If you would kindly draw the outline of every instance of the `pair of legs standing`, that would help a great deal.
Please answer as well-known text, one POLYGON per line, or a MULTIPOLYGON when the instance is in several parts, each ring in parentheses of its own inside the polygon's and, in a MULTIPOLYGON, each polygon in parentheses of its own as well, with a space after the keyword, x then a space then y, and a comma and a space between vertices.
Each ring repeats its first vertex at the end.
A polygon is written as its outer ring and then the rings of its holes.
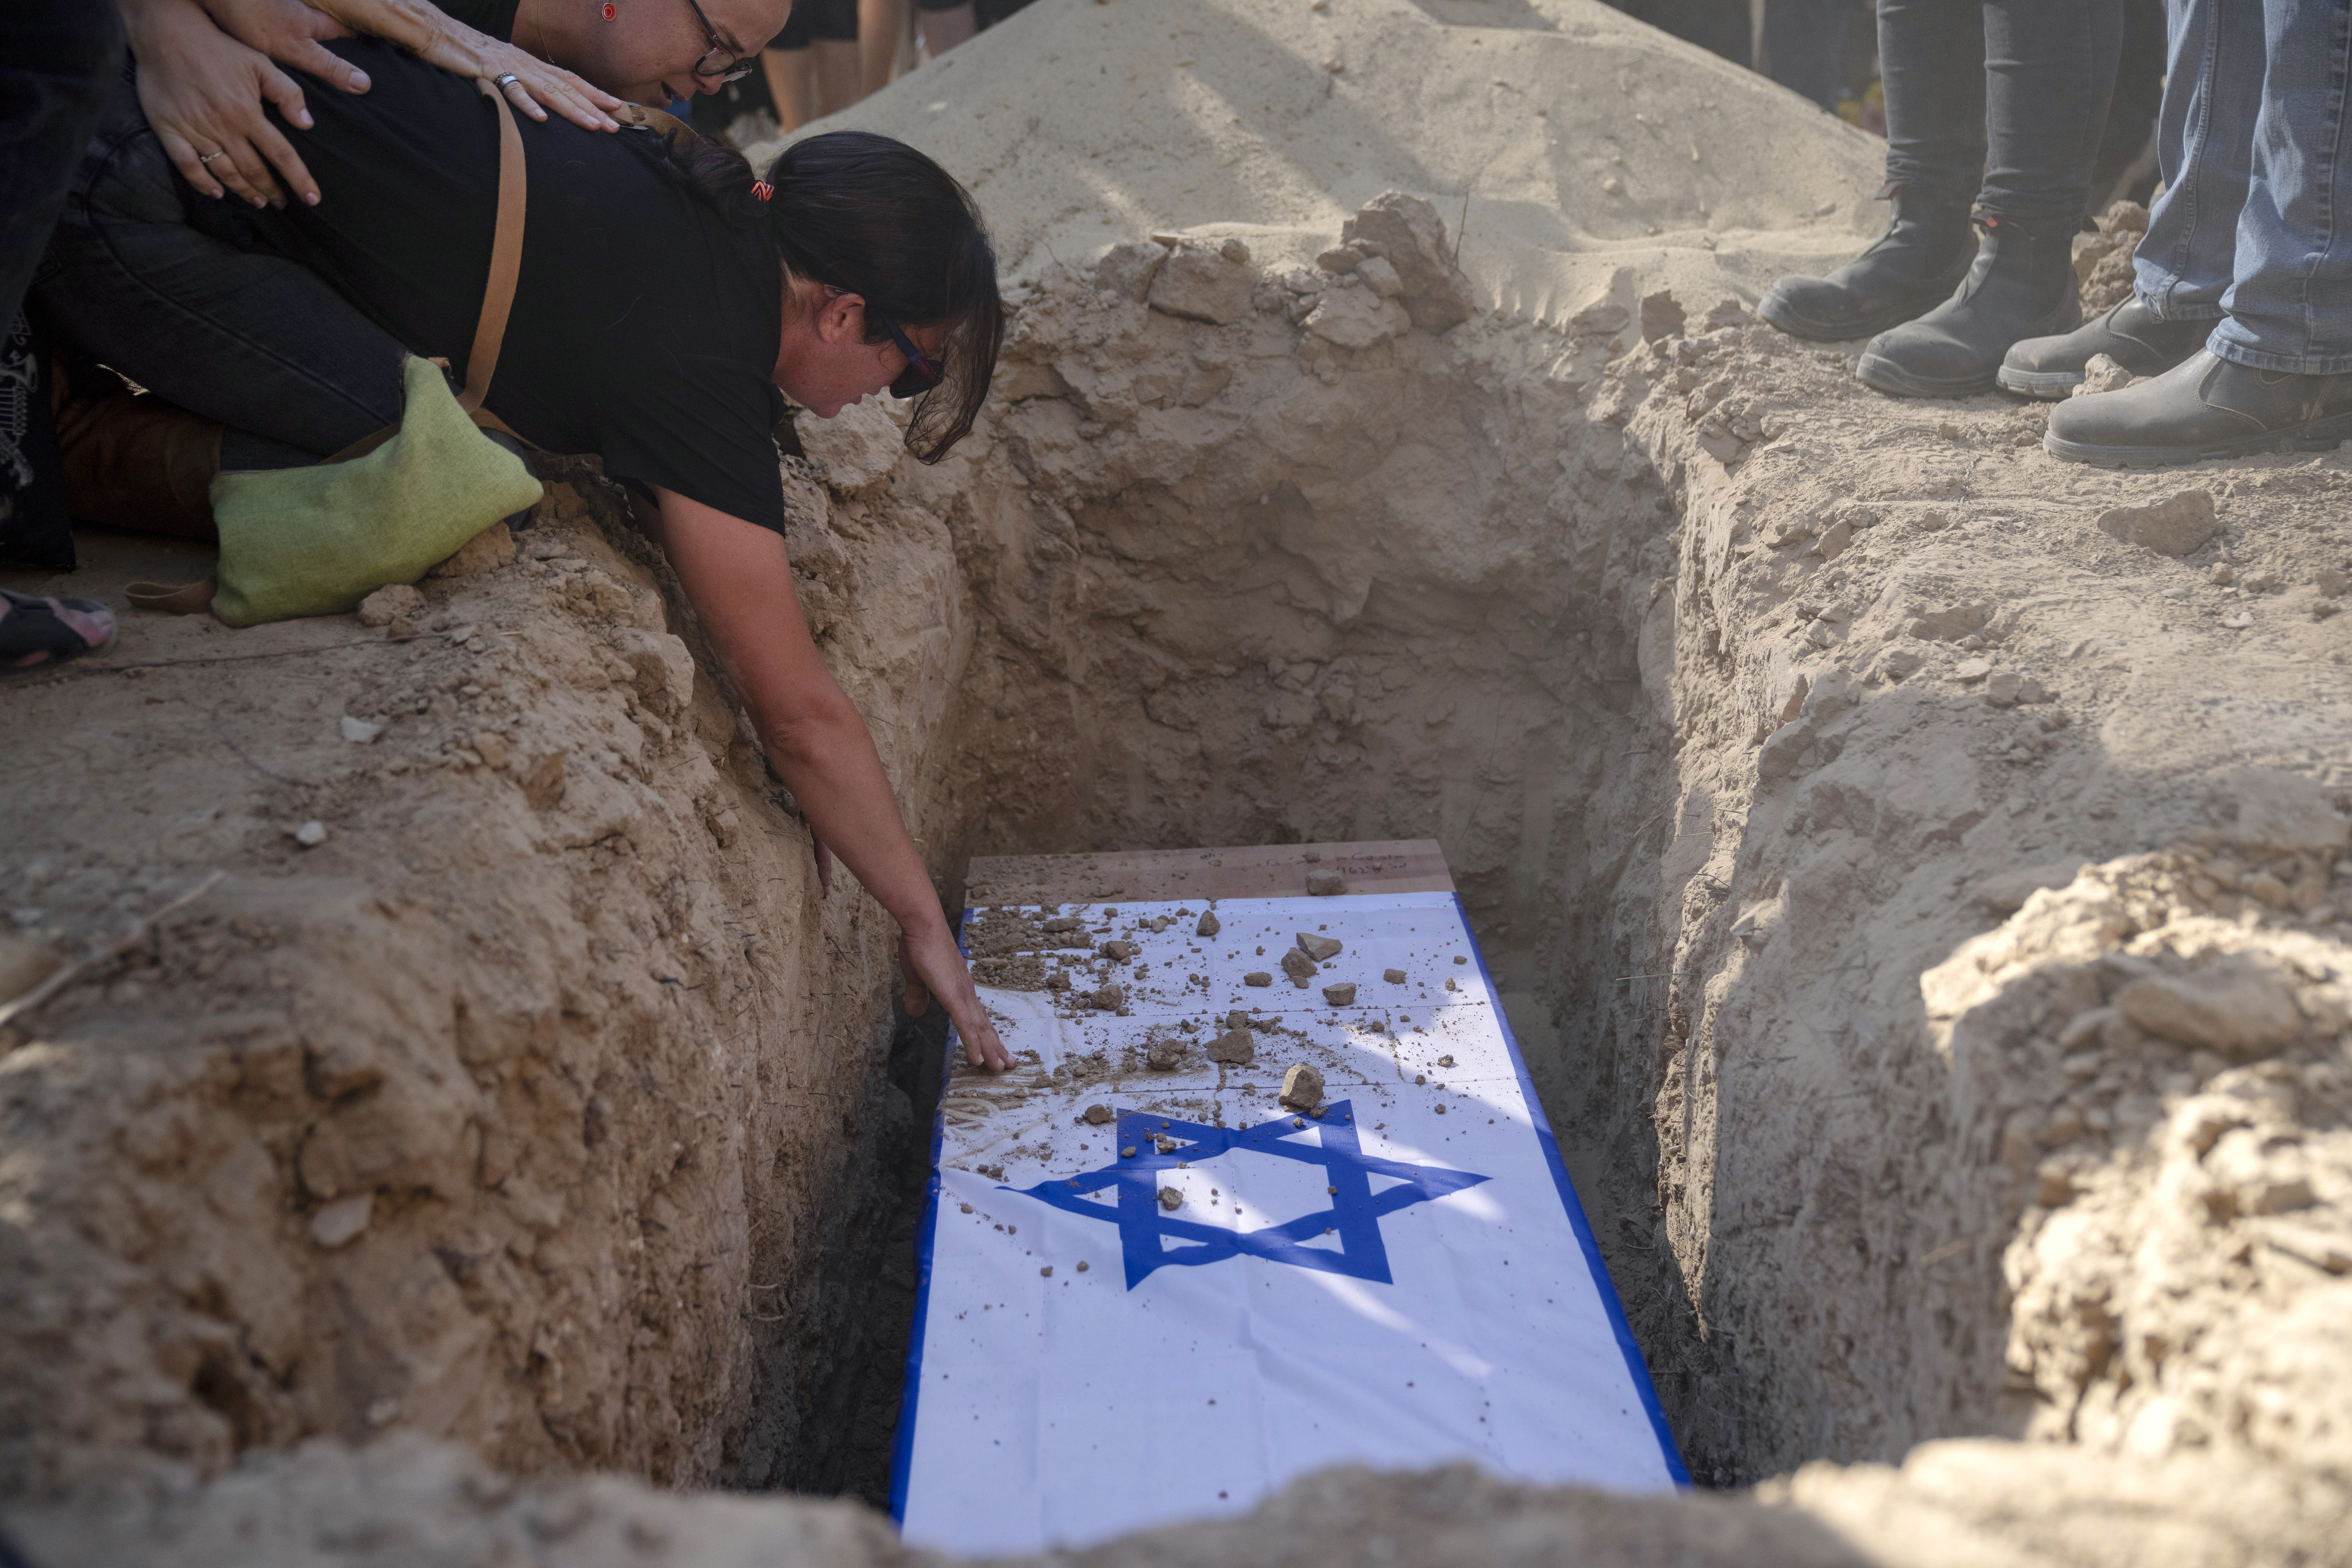
MULTIPOLYGON (((908 33, 910 0, 799 0, 784 30, 761 54, 763 71, 780 121, 788 132, 823 115, 837 112, 891 81, 908 33)), ((1023 7, 1029 0, 913 0, 914 34, 924 54, 934 59, 1023 7)))
POLYGON ((2083 342, 2020 346, 2020 356, 2063 372, 2072 355, 2105 352, 2151 381, 2101 396, 2071 400, 2053 412, 2047 449, 2080 460, 2146 465, 2280 448, 2326 449, 2352 436, 2352 0, 2168 0, 2169 70, 2158 135, 2165 188, 2135 255, 2136 297, 2113 313, 2126 344, 2083 342), (2136 362, 2113 349, 2158 344, 2136 362))
POLYGON ((2097 353, 2152 381, 2054 410, 2047 449, 2077 460, 2152 464, 2284 447, 2324 448, 2352 436, 2352 0, 2166 0, 2168 72, 2157 132, 2164 188, 2136 255, 2137 293, 2095 321, 2081 325, 2070 257, 2114 84, 2124 0, 1881 0, 1881 53, 1889 119, 1888 186, 1895 219, 1878 244, 1825 279, 1784 278, 1759 307, 1765 318, 1799 335, 1832 341, 1874 335, 1856 368, 1864 381, 1898 395, 1958 396, 1999 385, 2031 396, 2065 397, 2097 353), (1986 232, 1970 258, 1966 237, 1971 199, 1986 232))
POLYGON ((761 64, 780 121, 787 132, 824 115, 838 112, 889 83, 908 23, 908 0, 797 0, 784 29, 761 53, 761 64))
POLYGON ((1881 389, 1906 395, 1961 395, 1990 389, 2004 352, 2020 338, 2071 330, 2080 320, 2070 245, 2084 218, 2120 52, 2126 0, 1882 0, 1878 9, 1881 68, 1888 118, 1887 195, 1895 205, 1889 231, 1860 258, 1823 279, 1784 278, 1759 306, 1767 320, 1800 336, 1832 341, 1871 337, 1857 373, 1881 389))

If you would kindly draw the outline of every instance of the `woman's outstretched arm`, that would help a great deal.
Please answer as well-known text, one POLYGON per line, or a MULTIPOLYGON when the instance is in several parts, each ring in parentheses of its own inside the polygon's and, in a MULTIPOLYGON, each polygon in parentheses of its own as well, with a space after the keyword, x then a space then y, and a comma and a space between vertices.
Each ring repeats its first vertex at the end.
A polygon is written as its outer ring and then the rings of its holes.
POLYGON ((799 801, 814 832, 899 923, 908 1010, 919 1013, 932 995, 944 1005, 972 1062, 1003 1070, 1013 1063, 981 1005, 924 865, 904 826, 888 780, 863 720, 824 665, 801 612, 782 536, 667 490, 657 490, 663 544, 716 649, 733 673, 770 759, 799 801))

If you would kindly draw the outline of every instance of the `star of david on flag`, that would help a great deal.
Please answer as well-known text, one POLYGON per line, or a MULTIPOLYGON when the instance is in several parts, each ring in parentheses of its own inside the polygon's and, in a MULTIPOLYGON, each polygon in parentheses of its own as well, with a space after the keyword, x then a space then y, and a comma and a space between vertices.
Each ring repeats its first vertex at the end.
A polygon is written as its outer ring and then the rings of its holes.
POLYGON ((1329 1104, 1324 1120, 1296 1128, 1287 1117, 1243 1130, 1207 1126, 1135 1110, 1121 1111, 1117 1121, 1118 1144, 1138 1152, 1099 1169, 1008 1191, 1021 1192, 1070 1214, 1117 1224, 1120 1236, 1128 1289, 1132 1289, 1158 1268, 1202 1266, 1242 1256, 1385 1284, 1393 1283, 1379 1222, 1381 1217, 1487 1181, 1476 1173, 1363 1154, 1349 1100, 1329 1104), (1328 1206, 1282 1223, 1248 1230, 1184 1219, 1160 1206, 1157 1173, 1184 1163, 1194 1167, 1237 1150, 1324 1167, 1331 1194, 1328 1206), (1303 1244, 1328 1230, 1339 1239, 1338 1250, 1303 1244), (1116 1187, 1116 1205, 1108 1206, 1086 1195, 1116 1187), (1398 1183, 1375 1194, 1370 1188, 1375 1174, 1398 1183), (1177 1145, 1163 1153, 1162 1139, 1177 1145))

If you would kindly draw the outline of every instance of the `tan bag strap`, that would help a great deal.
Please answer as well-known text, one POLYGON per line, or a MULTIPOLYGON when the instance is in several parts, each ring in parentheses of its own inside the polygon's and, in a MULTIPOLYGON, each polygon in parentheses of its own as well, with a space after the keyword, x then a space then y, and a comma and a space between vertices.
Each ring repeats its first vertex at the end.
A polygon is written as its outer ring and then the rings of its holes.
MULTIPOLYGON (((518 124, 508 99, 489 81, 477 79, 478 89, 499 110, 499 171, 492 248, 482 306, 466 369, 466 381, 456 400, 478 426, 498 430, 532 446, 482 405, 496 369, 519 280, 527 205, 527 163, 518 124)), ((399 431, 396 422, 370 434, 322 460, 331 464, 352 460, 377 449, 399 431)))
POLYGON ((664 110, 629 102, 609 113, 624 126, 650 130, 661 133, 675 132, 688 142, 699 140, 699 135, 688 122, 664 110))
POLYGON ((523 145, 511 106, 502 92, 488 80, 477 80, 479 90, 499 107, 500 141, 498 198, 491 258, 481 312, 467 364, 465 384, 457 400, 469 415, 478 414, 494 375, 519 279, 527 206, 527 169, 523 145))

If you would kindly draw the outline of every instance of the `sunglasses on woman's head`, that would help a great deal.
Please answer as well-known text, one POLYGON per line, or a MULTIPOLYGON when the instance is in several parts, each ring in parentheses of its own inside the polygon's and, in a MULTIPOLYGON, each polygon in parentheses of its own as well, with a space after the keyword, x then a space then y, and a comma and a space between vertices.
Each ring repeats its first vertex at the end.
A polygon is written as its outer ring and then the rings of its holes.
POLYGON ((919 352, 896 323, 869 309, 866 313, 869 320, 881 325, 908 361, 908 367, 891 384, 888 390, 893 397, 902 400, 916 397, 936 386, 943 377, 944 368, 941 363, 919 352))

